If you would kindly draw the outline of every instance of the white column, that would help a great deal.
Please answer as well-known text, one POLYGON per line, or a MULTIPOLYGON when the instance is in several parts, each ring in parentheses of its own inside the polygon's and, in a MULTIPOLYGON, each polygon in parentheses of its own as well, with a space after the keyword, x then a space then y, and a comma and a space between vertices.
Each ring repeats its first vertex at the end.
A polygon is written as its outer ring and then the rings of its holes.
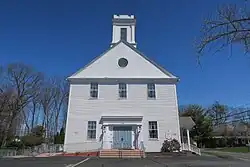
POLYGON ((131 42, 134 43, 135 43, 135 26, 133 25, 131 26, 132 30, 131 35, 132 35, 131 42))
POLYGON ((143 135, 142 129, 143 127, 139 125, 137 127, 137 133, 139 133, 137 144, 137 146, 140 150, 141 144, 142 141, 143 143, 143 137, 142 133, 143 135))
POLYGON ((189 129, 186 129, 187 133, 188 146, 188 150, 191 150, 190 140, 189 129))
POLYGON ((184 134, 184 129, 182 128, 180 129, 181 135, 181 143, 184 143, 184 135, 183 132, 184 134))
POLYGON ((105 133, 102 135, 104 135, 103 138, 103 149, 111 149, 112 145, 111 141, 112 143, 112 136, 113 138, 112 133, 112 131, 111 131, 109 126, 106 126, 105 129, 105 133))
POLYGON ((112 43, 114 43, 115 39, 115 29, 113 24, 112 33, 112 43))
POLYGON ((136 136, 136 126, 132 126, 132 133, 131 131, 132 135, 132 149, 135 149, 134 140, 135 142, 136 136))

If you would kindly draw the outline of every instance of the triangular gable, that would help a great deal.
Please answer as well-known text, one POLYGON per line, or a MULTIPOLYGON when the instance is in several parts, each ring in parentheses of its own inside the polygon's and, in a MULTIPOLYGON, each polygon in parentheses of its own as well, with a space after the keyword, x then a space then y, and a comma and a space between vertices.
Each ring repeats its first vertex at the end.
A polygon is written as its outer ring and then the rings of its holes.
POLYGON ((137 50, 136 48, 132 46, 128 43, 124 41, 120 41, 102 54, 93 60, 84 67, 70 77, 68 79, 77 78, 176 78, 176 77, 157 64, 137 50), (122 68, 118 66, 118 60, 121 58, 125 58, 128 60, 128 64, 126 67, 122 68))

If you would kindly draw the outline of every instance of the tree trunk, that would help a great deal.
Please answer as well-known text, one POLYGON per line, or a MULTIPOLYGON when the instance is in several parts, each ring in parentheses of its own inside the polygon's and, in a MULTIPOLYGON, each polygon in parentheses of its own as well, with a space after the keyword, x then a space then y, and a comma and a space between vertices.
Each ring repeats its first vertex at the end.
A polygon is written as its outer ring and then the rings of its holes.
POLYGON ((12 117, 10 121, 7 121, 7 125, 3 133, 3 138, 1 146, 1 148, 5 146, 6 144, 6 143, 8 136, 9 131, 12 125, 13 121, 15 117, 12 117))
POLYGON ((31 129, 35 128, 34 127, 35 116, 36 110, 36 105, 37 104, 33 103, 32 117, 31 124, 31 129))

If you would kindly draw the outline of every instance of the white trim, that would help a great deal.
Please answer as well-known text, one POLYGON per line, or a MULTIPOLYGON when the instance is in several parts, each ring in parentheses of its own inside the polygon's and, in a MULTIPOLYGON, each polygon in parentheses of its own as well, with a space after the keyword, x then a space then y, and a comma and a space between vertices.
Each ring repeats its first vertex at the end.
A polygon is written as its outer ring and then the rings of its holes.
POLYGON ((159 131, 159 122, 157 121, 149 120, 148 123, 148 140, 151 141, 157 141, 161 138, 160 137, 159 134, 160 136, 159 131), (150 136, 149 129, 150 131, 149 126, 149 122, 156 122, 157 124, 157 138, 150 138, 150 136))
POLYGON ((96 77, 91 77, 93 78, 68 78, 71 84, 88 84, 92 82, 98 82, 98 84, 108 84, 112 83, 113 84, 117 84, 120 82, 126 82, 126 84, 143 84, 152 83, 152 82, 156 84, 175 84, 178 82, 178 78, 112 78, 104 77, 100 78, 96 77))
POLYGON ((138 125, 142 126, 142 123, 137 122, 139 123, 135 122, 124 122, 120 123, 112 122, 104 122, 103 125, 122 125, 120 126, 125 125, 132 125, 130 126, 134 125, 138 125))
POLYGON ((191 150, 190 137, 189 133, 189 129, 186 129, 187 135, 188 145, 188 149, 191 150))
POLYGON ((103 119, 121 119, 119 118, 126 119, 131 119, 129 118, 136 119, 143 119, 143 116, 135 116, 137 115, 133 116, 132 115, 124 116, 114 116, 116 115, 112 116, 107 116, 109 115, 106 116, 104 115, 100 117, 103 119))
POLYGON ((63 151, 65 152, 67 148, 65 146, 67 143, 68 133, 68 131, 69 127, 68 129, 69 121, 68 123, 69 119, 69 112, 70 108, 71 104, 70 106, 71 99, 71 95, 72 89, 71 91, 72 88, 70 84, 69 87, 69 96, 68 100, 67 115, 65 127, 65 134, 64 147, 63 151))
POLYGON ((135 125, 142 126, 142 122, 143 116, 102 116, 100 121, 102 125, 135 125))
POLYGON ((86 125, 86 134, 87 132, 86 137, 86 141, 92 142, 96 142, 98 138, 97 139, 98 133, 97 129, 100 127, 97 127, 99 125, 97 120, 87 120, 89 121, 85 121, 87 122, 86 125), (88 129, 89 131, 88 126, 88 122, 90 122, 91 121, 95 121, 96 122, 96 130, 95 128, 96 133, 95 138, 88 138, 88 129))
POLYGON ((174 89, 175 89, 174 93, 175 101, 176 112, 177 118, 177 131, 179 138, 178 136, 179 139, 180 144, 181 142, 181 133, 180 135, 181 132, 180 127, 181 129, 180 122, 180 118, 178 104, 177 93, 176 89, 176 85, 174 85, 174 89))

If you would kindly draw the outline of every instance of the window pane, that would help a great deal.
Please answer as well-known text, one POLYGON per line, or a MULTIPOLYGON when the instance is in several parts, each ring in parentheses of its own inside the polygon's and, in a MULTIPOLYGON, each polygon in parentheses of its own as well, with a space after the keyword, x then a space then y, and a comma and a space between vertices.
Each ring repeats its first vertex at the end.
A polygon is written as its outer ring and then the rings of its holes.
POLYGON ((156 130, 150 130, 149 133, 149 137, 152 138, 158 138, 158 131, 156 130))
POLYGON ((155 129, 152 127, 156 127, 157 129, 157 121, 149 121, 149 128, 151 129, 155 129))
POLYGON ((96 83, 91 83, 91 89, 97 89, 98 88, 98 84, 96 83))
POLYGON ((151 98, 155 98, 155 92, 153 91, 149 91, 148 93, 148 97, 151 98))
POLYGON ((96 129, 96 122, 94 120, 93 125, 93 129, 96 129))
POLYGON ((96 122, 94 121, 88 121, 88 128, 91 129, 95 129, 96 125, 96 122))
POLYGON ((120 97, 125 98, 127 97, 126 91, 121 91, 120 93, 120 97))
POLYGON ((91 97, 96 98, 98 97, 98 92, 96 91, 91 91, 91 97))
POLYGON ((157 121, 149 121, 149 129, 152 130, 157 130, 157 121))
POLYGON ((96 130, 88 130, 88 139, 96 139, 96 130))
POLYGON ((122 83, 119 83, 119 89, 122 90, 126 90, 126 84, 122 83))
POLYGON ((150 90, 154 90, 155 88, 155 84, 150 83, 149 85, 148 83, 148 89, 150 90))

